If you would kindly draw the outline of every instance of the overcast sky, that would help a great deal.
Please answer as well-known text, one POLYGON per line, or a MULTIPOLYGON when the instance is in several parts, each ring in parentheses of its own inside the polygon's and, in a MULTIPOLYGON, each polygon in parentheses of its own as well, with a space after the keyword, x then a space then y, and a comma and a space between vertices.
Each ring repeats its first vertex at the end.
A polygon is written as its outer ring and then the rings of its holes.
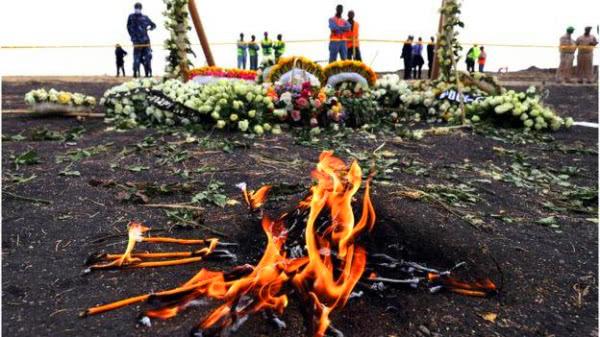
MULTIPOLYGON (((275 35, 280 32, 288 40, 313 39, 326 39, 328 35, 327 19, 333 15, 335 4, 340 3, 356 12, 356 19, 361 25, 361 37, 375 39, 402 39, 411 34, 426 38, 436 33, 440 0, 415 1, 411 0, 309 0, 297 1, 275 0, 236 1, 230 0, 196 0, 210 42, 234 42, 240 32, 261 36, 265 29, 275 35)), ((490 44, 513 44, 558 45, 558 39, 568 25, 576 27, 575 36, 580 35, 586 25, 594 26, 595 35, 600 11, 600 1, 594 0, 545 1, 529 0, 464 0, 462 17, 466 28, 461 31, 460 39, 466 44, 475 42, 487 45, 488 69, 494 71, 501 67, 517 70, 534 65, 541 67, 555 67, 558 60, 557 48, 519 48, 495 47, 490 44)), ((127 15, 132 12, 134 0, 5 0, 0 6, 0 45, 109 45, 130 43, 126 28, 127 15)), ((87 48, 83 49, 28 49, 22 50, 0 49, 0 73, 6 75, 83 75, 114 74, 114 50, 110 48, 87 48)), ((401 46, 397 44, 365 43, 361 46, 364 60, 378 70, 396 70, 401 64, 399 57, 401 46)), ((155 74, 161 74, 164 66, 162 44, 168 32, 162 27, 164 4, 162 0, 141 0, 145 12, 160 27, 149 34, 155 47, 154 64, 155 74)), ((307 56, 315 60, 327 60, 327 42, 301 44, 288 44, 286 53, 307 56)), ((235 67, 235 46, 213 45, 213 52, 219 66, 235 67)), ((195 65, 203 65, 205 61, 200 49, 197 45, 195 65)), ((131 73, 131 53, 126 59, 126 70, 131 73)), ((192 31, 194 44, 199 42, 192 31)), ((598 50, 594 62, 598 64, 598 50)))

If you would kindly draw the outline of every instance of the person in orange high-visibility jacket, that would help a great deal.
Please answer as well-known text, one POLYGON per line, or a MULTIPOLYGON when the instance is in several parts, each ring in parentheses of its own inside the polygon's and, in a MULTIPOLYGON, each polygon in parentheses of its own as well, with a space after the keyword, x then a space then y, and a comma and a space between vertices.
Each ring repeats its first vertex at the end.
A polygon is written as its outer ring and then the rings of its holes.
POLYGON ((346 47, 347 34, 350 29, 350 24, 346 20, 342 19, 343 7, 342 5, 337 5, 336 10, 335 16, 329 19, 329 28, 331 32, 330 36, 329 51, 330 52, 329 63, 336 62, 338 54, 342 60, 347 60, 347 45, 346 47))
POLYGON ((361 54, 359 46, 359 23, 354 20, 355 14, 352 10, 348 12, 348 20, 347 20, 351 27, 347 34, 347 40, 346 45, 348 49, 347 53, 348 55, 348 59, 362 61, 361 54))

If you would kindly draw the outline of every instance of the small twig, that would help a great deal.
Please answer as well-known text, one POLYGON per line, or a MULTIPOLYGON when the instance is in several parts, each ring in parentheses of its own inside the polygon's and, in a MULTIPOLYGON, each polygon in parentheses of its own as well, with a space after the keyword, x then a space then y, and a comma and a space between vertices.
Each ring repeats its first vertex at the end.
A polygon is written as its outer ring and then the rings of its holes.
POLYGON ((189 151, 189 153, 193 155, 198 157, 209 154, 218 154, 223 152, 221 151, 217 151, 210 150, 206 151, 189 151))
POLYGON ((71 309, 61 309, 56 311, 55 311, 49 315, 49 317, 53 317, 53 316, 62 312, 68 311, 71 309))
POLYGON ((262 144, 258 143, 257 143, 253 145, 255 146, 255 147, 263 149, 277 149, 285 151, 289 151, 289 149, 281 146, 272 145, 266 146, 262 144))
POLYGON ((455 126, 451 126, 435 127, 423 130, 424 133, 426 134, 431 133, 435 133, 444 130, 464 129, 467 129, 472 128, 472 125, 453 125, 455 126))
POLYGON ((142 206, 153 208, 177 209, 186 209, 193 210, 202 211, 205 209, 197 206, 193 206, 184 204, 145 204, 142 206))
POLYGON ((386 143, 387 142, 384 142, 376 148, 372 153, 373 155, 384 147, 385 147, 386 143))
POLYGON ((187 220, 176 215, 171 215, 172 217, 181 222, 202 228, 212 233, 213 234, 228 238, 229 236, 226 234, 220 231, 205 225, 201 224, 196 221, 193 221, 187 220))
POLYGON ((47 200, 43 199, 33 198, 19 195, 3 190, 2 193, 12 197, 16 199, 38 203, 51 204, 52 204, 52 201, 47 200))
POLYGON ((106 205, 99 202, 86 197, 82 197, 84 198, 80 198, 78 199, 82 201, 86 200, 91 202, 99 206, 106 207, 106 205))

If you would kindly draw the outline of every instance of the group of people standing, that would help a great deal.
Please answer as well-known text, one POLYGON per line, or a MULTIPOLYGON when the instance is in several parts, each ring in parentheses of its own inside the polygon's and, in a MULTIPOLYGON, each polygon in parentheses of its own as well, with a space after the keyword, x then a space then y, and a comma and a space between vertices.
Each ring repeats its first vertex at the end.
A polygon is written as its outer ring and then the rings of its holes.
POLYGON ((251 34, 251 40, 248 42, 244 41, 244 34, 240 32, 240 38, 237 42, 237 67, 240 69, 246 69, 248 56, 249 56, 250 66, 250 70, 258 70, 258 56, 259 50, 262 50, 262 55, 263 59, 272 59, 276 64, 279 59, 285 52, 285 43, 282 38, 282 34, 277 34, 277 40, 273 41, 269 39, 268 32, 264 32, 264 38, 259 45, 256 41, 256 36, 251 34))
MULTIPOLYGON (((403 59, 404 67, 404 79, 422 79, 422 68, 425 62, 422 54, 424 42, 420 36, 416 42, 414 40, 414 36, 409 35, 402 48, 401 59, 403 59)), ((466 59, 467 71, 472 73, 475 72, 475 63, 477 62, 479 66, 479 72, 483 72, 486 63, 487 55, 483 46, 474 45, 467 51, 466 59)), ((428 78, 431 78, 432 74, 433 63, 435 58, 435 46, 436 42, 434 37, 430 37, 430 42, 428 42, 426 47, 428 70, 428 78)))
MULTIPOLYGON (((560 39, 560 62, 556 76, 558 81, 570 81, 573 76, 573 63, 577 51, 577 62, 576 75, 581 82, 593 82, 593 49, 598 43, 596 37, 591 34, 592 27, 587 26, 583 34, 574 41, 572 35, 576 29, 568 27, 565 34, 560 39)), ((329 46, 329 63, 334 62, 338 59, 362 60, 359 42, 359 25, 356 21, 354 11, 350 10, 347 15, 347 19, 343 19, 343 5, 337 5, 334 16, 328 20, 330 33, 329 46)), ((134 6, 134 12, 128 16, 127 29, 134 47, 133 77, 140 77, 140 65, 144 67, 145 77, 152 77, 152 52, 148 30, 153 30, 157 27, 148 16, 142 14, 142 4, 138 2, 134 6)), ((246 70, 248 56, 251 70, 258 70, 258 54, 261 49, 263 59, 272 59, 276 63, 285 52, 286 45, 280 33, 275 41, 270 40, 268 32, 264 32, 264 37, 260 44, 256 41, 256 36, 252 35, 249 42, 244 41, 244 34, 240 33, 240 38, 237 43, 237 67, 246 70)), ((423 66, 425 61, 422 55, 424 42, 420 36, 415 42, 414 36, 409 35, 403 46, 401 56, 404 62, 404 79, 421 79, 423 66)), ((484 46, 473 45, 468 51, 466 57, 467 70, 474 73, 477 62, 479 72, 483 72, 487 57, 484 46)), ((124 59, 127 53, 118 43, 115 50, 117 77, 121 74, 125 77, 124 59)), ((435 56, 435 40, 433 36, 426 46, 428 69, 428 77, 431 78, 432 68, 435 56)))
POLYGON ((467 71, 471 73, 475 72, 475 64, 478 63, 478 72, 484 72, 485 62, 486 64, 487 55, 484 46, 479 46, 475 43, 468 51, 465 60, 467 67, 467 71))
POLYGON ((343 19, 343 5, 337 5, 336 8, 335 15, 328 20, 329 30, 330 28, 329 51, 329 63, 335 62, 339 56, 341 60, 346 60, 348 59, 362 61, 359 43, 359 24, 355 20, 355 13, 351 9, 348 13, 347 20, 343 19))
POLYGON ((561 37, 559 41, 560 61, 556 76, 558 81, 563 82, 570 82, 573 75, 573 64, 575 57, 575 52, 577 52, 577 59, 576 76, 580 82, 594 82, 593 67, 593 49, 598 43, 596 37, 591 34, 592 26, 585 27, 584 34, 573 41, 572 35, 575 30, 573 26, 566 29, 566 34, 561 37))
MULTIPOLYGON (((425 62, 425 61, 422 55, 424 42, 420 36, 416 42, 414 40, 414 36, 409 35, 403 46, 401 54, 401 59, 403 59, 404 67, 404 79, 421 79, 422 75, 422 68, 425 62)), ((430 37, 431 41, 427 44, 426 48, 428 68, 428 77, 430 78, 434 58, 435 42, 435 37, 430 37)))
MULTIPOLYGON (((152 77, 152 72, 151 62, 152 60, 152 51, 148 34, 148 30, 154 30, 156 26, 147 15, 142 14, 142 4, 137 2, 134 6, 134 13, 129 15, 127 23, 127 29, 133 44, 134 51, 133 70, 133 77, 140 77, 140 65, 143 66, 146 77, 152 77)), ((121 74, 125 77, 124 59, 127 53, 118 43, 115 47, 115 52, 117 72, 117 77, 121 74)))

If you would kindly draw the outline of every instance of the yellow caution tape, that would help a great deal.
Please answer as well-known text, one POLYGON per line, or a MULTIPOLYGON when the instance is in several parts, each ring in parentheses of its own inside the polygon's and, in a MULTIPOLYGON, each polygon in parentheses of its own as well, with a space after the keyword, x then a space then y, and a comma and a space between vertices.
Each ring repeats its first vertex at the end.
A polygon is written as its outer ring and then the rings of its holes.
MULTIPOLYGON (((66 49, 89 48, 114 48, 116 45, 104 45, 100 44, 98 45, 12 45, 0 46, 0 49, 66 49)), ((524 44, 484 43, 478 42, 461 43, 467 46, 479 45, 497 47, 526 48, 559 48, 559 45, 546 45, 524 44)), ((384 43, 403 44, 407 42, 406 40, 374 39, 361 39, 360 43, 384 43)), ((315 43, 326 42, 330 41, 327 39, 309 39, 305 40, 289 40, 284 42, 290 44, 315 43)), ((236 45, 238 42, 210 42, 210 46, 232 45, 236 45)), ((139 47, 151 47, 151 44, 136 45, 128 44, 121 47, 139 47)), ((594 49, 599 46, 577 46, 577 48, 588 49, 594 49)), ((430 42, 423 42, 424 45, 431 44, 430 42)), ((159 45, 159 48, 165 49, 163 45, 159 45)), ((200 44, 192 44, 192 46, 200 46, 200 44)))

